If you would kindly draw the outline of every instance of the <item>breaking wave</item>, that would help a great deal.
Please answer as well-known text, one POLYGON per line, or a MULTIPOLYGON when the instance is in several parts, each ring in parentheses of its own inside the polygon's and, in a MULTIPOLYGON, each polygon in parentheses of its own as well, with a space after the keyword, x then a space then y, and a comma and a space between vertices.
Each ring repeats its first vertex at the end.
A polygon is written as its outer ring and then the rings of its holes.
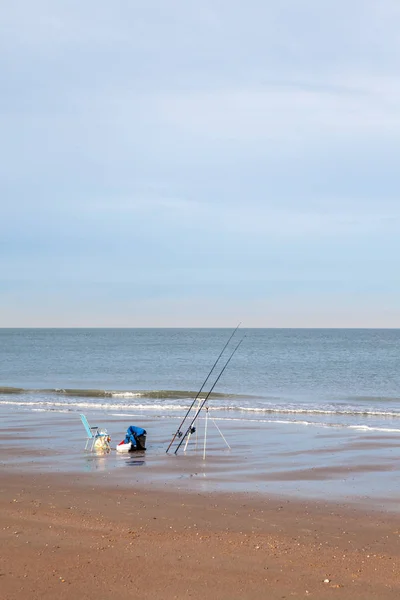
MULTIPOLYGON (((193 399, 197 397, 202 398, 206 397, 206 392, 202 392, 198 397, 198 392, 190 390, 130 390, 126 391, 120 390, 113 391, 98 389, 77 389, 63 388, 41 389, 29 389, 4 386, 0 388, 0 394, 6 395, 11 394, 52 394, 65 396, 99 398, 132 398, 169 399, 193 399)), ((212 392, 209 397, 212 398, 227 398, 244 397, 241 395, 212 392)))
MULTIPOLYGON (((215 419, 240 422, 270 423, 291 426, 333 428, 344 428, 350 431, 383 432, 396 435, 400 433, 400 399, 391 398, 368 397, 364 396, 330 399, 299 399, 283 397, 224 393, 212 393, 210 397, 209 409, 215 419)), ((2 386, 0 390, 0 407, 16 410, 68 413, 94 411, 104 411, 110 414, 141 415, 150 418, 182 418, 198 394, 191 390, 114 390, 63 388, 39 389, 30 389, 2 386)), ((206 393, 202 393, 201 398, 205 397, 206 393)))
MULTIPOLYGON (((162 413, 169 412, 186 411, 191 405, 191 398, 184 394, 178 395, 172 392, 167 395, 156 395, 156 392, 144 393, 119 393, 115 394, 111 393, 102 396, 67 394, 59 394, 68 396, 63 400, 47 396, 41 398, 35 397, 0 399, 0 405, 17 406, 31 408, 45 407, 49 409, 80 410, 86 409, 109 410, 143 410, 162 413), (154 402, 155 399, 170 400, 170 402, 154 402), (111 399, 108 403, 100 400, 107 398, 111 399), (146 398, 153 401, 146 402, 146 398), (188 402, 182 402, 185 398, 188 402), (87 401, 82 400, 87 397, 87 401)), ((332 407, 322 408, 310 406, 297 407, 285 405, 267 406, 244 406, 240 403, 220 403, 217 399, 231 396, 216 395, 209 405, 209 410, 213 412, 238 412, 243 414, 258 416, 258 421, 265 416, 293 415, 295 416, 350 417, 368 418, 372 417, 400 419, 400 411, 386 411, 372 408, 368 410, 351 407, 345 409, 332 407)))
POLYGON ((269 414, 297 414, 301 415, 305 414, 324 415, 351 416, 365 416, 394 417, 400 417, 400 411, 396 412, 396 411, 368 410, 364 410, 350 409, 346 410, 340 409, 298 408, 286 407, 268 408, 234 406, 230 407, 222 407, 226 410, 239 410, 245 412, 249 412, 269 414))

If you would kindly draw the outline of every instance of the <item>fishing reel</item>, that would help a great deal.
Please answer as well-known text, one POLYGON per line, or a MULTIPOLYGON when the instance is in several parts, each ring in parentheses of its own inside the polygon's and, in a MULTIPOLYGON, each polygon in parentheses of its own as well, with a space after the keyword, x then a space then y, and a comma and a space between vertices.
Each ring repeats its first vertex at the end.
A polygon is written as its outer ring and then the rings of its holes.
POLYGON ((191 434, 195 433, 196 429, 195 427, 191 427, 190 430, 190 434, 191 434))

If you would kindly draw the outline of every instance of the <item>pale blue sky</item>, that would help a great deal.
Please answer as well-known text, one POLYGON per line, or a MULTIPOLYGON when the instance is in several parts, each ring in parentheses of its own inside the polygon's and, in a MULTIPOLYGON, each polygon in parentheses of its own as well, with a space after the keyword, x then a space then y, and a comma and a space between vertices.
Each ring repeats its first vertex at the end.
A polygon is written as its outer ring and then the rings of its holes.
POLYGON ((400 204, 399 197, 400 149, 400 3, 396 0, 246 0, 147 0, 143 3, 132 0, 12 0, 0 9, 0 326, 231 326, 240 321, 246 326, 400 326, 400 204))

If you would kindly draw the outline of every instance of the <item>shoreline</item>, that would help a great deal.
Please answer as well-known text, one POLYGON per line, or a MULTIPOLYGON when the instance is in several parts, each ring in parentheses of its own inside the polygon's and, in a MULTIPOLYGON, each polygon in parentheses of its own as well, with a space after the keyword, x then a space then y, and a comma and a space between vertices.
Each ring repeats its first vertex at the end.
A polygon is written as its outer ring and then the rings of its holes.
POLYGON ((218 421, 231 446, 230 451, 211 422, 208 428, 206 460, 203 460, 202 434, 204 423, 198 423, 199 441, 197 449, 194 435, 186 453, 181 452, 176 456, 165 451, 179 423, 178 419, 166 418, 150 418, 144 415, 114 415, 99 411, 87 412, 90 423, 106 427, 111 435, 113 448, 123 439, 127 426, 133 423, 144 427, 148 432, 146 453, 117 454, 114 449, 109 455, 84 452, 85 434, 78 413, 38 412, 3 410, 0 414, 0 466, 5 471, 45 473, 63 473, 67 475, 92 474, 101 479, 107 479, 114 485, 139 485, 161 489, 171 486, 187 491, 265 494, 269 496, 319 500, 324 502, 327 498, 341 503, 365 505, 397 512, 400 507, 400 464, 398 460, 400 441, 398 435, 369 432, 331 430, 260 423, 218 421))

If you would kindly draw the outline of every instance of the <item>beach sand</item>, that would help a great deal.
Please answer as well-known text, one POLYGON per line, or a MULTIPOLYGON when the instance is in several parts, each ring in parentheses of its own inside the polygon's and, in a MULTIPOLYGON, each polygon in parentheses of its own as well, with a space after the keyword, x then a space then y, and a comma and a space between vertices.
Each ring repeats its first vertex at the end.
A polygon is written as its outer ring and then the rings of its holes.
POLYGON ((400 519, 394 514, 313 501, 309 502, 239 494, 205 493, 135 489, 119 486, 111 488, 99 483, 95 476, 3 473, 1 478, 0 513, 0 599, 7 600, 22 598, 117 598, 121 600, 134 597, 159 599, 188 598, 289 598, 394 599, 400 597, 400 519))
MULTIPOLYGON (((274 434, 273 429, 249 429, 242 438, 232 428, 227 434, 238 442, 232 452, 225 453, 219 437, 212 433, 206 461, 194 453, 176 457, 165 454, 166 441, 176 422, 140 422, 151 430, 148 452, 127 456, 86 454, 82 450, 82 434, 77 415, 11 413, 0 429, 0 599, 108 598, 122 600, 135 597, 156 599, 207 598, 285 599, 292 598, 391 599, 400 598, 400 514, 398 510, 398 471, 394 467, 398 449, 398 438, 357 435, 349 443, 332 434, 311 438, 307 447, 297 433, 289 433, 283 446, 272 447, 282 433, 274 434), (380 481, 394 481, 390 497, 378 487, 380 481), (365 494, 367 482, 376 482, 377 492, 372 498, 365 494)), ((107 419, 115 444, 128 419, 107 419)))

